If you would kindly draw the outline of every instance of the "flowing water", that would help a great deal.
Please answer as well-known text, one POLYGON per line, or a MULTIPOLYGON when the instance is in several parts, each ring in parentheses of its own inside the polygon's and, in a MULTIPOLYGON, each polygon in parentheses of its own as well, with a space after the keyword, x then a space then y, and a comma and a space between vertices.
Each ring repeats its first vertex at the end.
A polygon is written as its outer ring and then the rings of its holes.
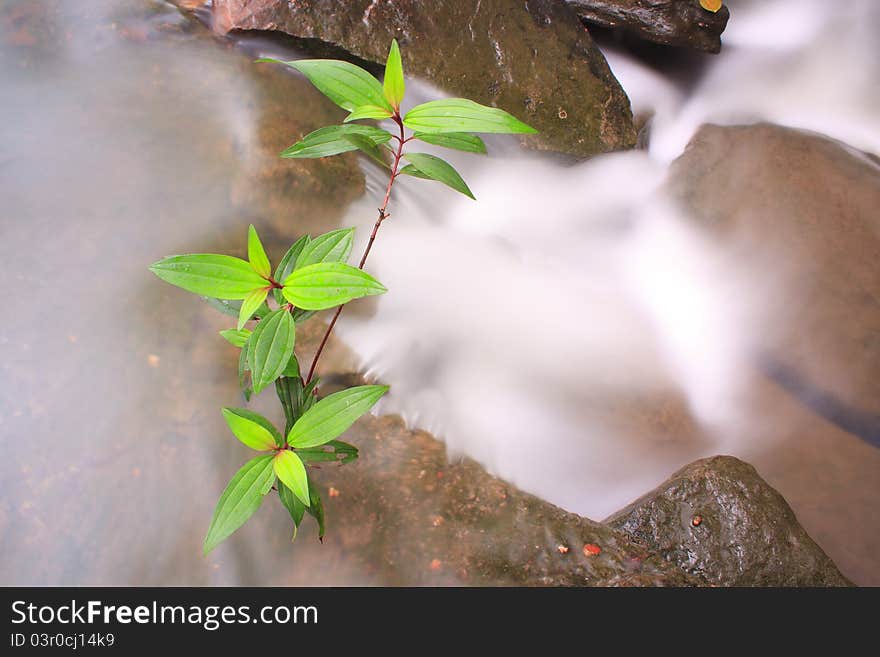
MULTIPOLYGON (((756 374, 755 362, 776 298, 760 275, 702 232, 663 192, 667 168, 700 123, 768 120, 822 132, 863 149, 880 152, 876 4, 856 1, 835 12, 826 2, 733 2, 723 53, 689 76, 663 75, 621 51, 608 57, 638 111, 654 111, 650 150, 605 156, 574 166, 524 151, 508 138, 489 138, 490 158, 451 157, 480 200, 476 203, 423 181, 402 180, 369 267, 393 291, 377 302, 350 307, 338 329, 362 369, 394 386, 382 408, 446 440, 451 458, 467 454, 501 477, 562 507, 599 519, 659 483, 679 466, 703 455, 728 452, 749 460, 785 495, 808 530, 850 576, 859 583, 880 583, 880 529, 874 510, 880 489, 880 451, 824 420, 799 400, 756 374), (781 15, 787 16, 785 31, 766 29, 781 15)), ((364 239, 384 183, 379 172, 353 158, 303 163, 277 160, 277 152, 305 132, 342 116, 298 77, 252 63, 253 54, 282 54, 283 47, 260 37, 220 40, 164 2, 104 0, 80 3, 43 0, 6 4, 0 11, 0 162, 2 271, 9 290, 0 337, 4 350, 0 425, 5 457, 0 470, 0 582, 7 584, 157 584, 382 583, 376 575, 345 559, 320 572, 321 546, 311 542, 287 543, 282 509, 263 510, 248 528, 204 560, 197 550, 217 495, 243 456, 224 426, 217 408, 240 403, 234 380, 235 351, 211 335, 229 322, 145 273, 146 265, 169 253, 220 251, 242 255, 246 225, 254 222, 275 256, 297 235, 353 224, 364 239)), ((412 103, 436 92, 425 85, 411 85, 412 103)))

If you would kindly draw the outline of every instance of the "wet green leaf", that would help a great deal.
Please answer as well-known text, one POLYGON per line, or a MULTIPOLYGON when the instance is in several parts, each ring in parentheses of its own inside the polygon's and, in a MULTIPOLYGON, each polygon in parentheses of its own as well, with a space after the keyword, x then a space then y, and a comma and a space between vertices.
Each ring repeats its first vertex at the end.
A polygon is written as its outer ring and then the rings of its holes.
POLYGON ((295 264, 296 269, 322 262, 346 262, 352 250, 355 228, 348 228, 331 231, 315 238, 303 249, 295 264))
POLYGON ((279 480, 286 485, 303 504, 308 507, 310 505, 308 487, 308 479, 305 467, 302 461, 293 451, 287 450, 282 450, 275 455, 273 461, 274 470, 279 480))
POLYGON ((405 92, 405 83, 402 62, 399 47, 396 39, 393 39, 390 48, 386 62, 383 86, 383 91, 385 99, 395 108, 399 108, 405 92))
POLYGON ((367 119, 386 119, 392 117, 392 112, 385 108, 371 105, 356 108, 344 119, 344 123, 348 123, 353 121, 367 119))
POLYGON ((430 101, 415 107, 406 114, 403 120, 405 126, 417 132, 428 133, 459 133, 463 132, 492 133, 537 133, 535 129, 522 122, 503 110, 482 105, 470 100, 457 98, 430 101))
POLYGON ((438 181, 471 198, 475 198, 467 185, 455 169, 449 164, 440 158, 426 153, 407 153, 403 156, 412 163, 402 169, 399 173, 438 181), (416 173, 409 167, 415 168, 416 173))
POLYGON ((475 135, 464 133, 428 133, 416 132, 412 137, 416 139, 431 144, 447 148, 468 152, 484 154, 487 152, 485 144, 481 138, 475 135))
POLYGON ((279 63, 294 68, 306 76, 315 87, 336 104, 344 109, 351 111, 360 106, 371 105, 392 109, 384 95, 382 86, 377 79, 364 69, 351 63, 339 60, 321 59, 284 61, 268 58, 264 58, 256 61, 279 63))
POLYGON ((363 136, 377 145, 388 142, 391 138, 391 134, 384 130, 371 126, 355 124, 347 124, 338 126, 328 126, 317 130, 309 134, 300 141, 281 152, 281 158, 296 159, 326 157, 356 150, 359 148, 353 143, 345 139, 346 135, 358 134, 363 136))
POLYGON ((238 330, 234 329, 226 329, 219 332, 221 336, 225 339, 232 345, 239 348, 243 347, 252 333, 249 329, 242 329, 238 330))
POLYGON ((221 495, 215 510, 203 547, 203 552, 207 554, 246 522, 258 509, 265 494, 270 490, 275 478, 272 455, 261 455, 247 462, 234 476, 221 495))
POLYGON ((383 293, 388 290, 373 277, 358 269, 343 263, 318 263, 294 270, 284 282, 283 294, 286 299, 295 306, 308 310, 321 310, 344 304, 354 299, 383 293))
POLYGON ((330 395, 314 404, 293 426, 287 436, 287 444, 293 447, 305 449, 325 444, 341 435, 362 415, 371 409, 374 404, 387 392, 389 386, 369 385, 350 388, 330 395))
POLYGON ((162 280, 196 294, 222 299, 243 299, 256 288, 263 287, 267 282, 245 261, 231 256, 214 254, 190 254, 168 257, 150 266, 150 270, 162 280))
POLYGON ((261 242, 254 226, 250 224, 248 232, 248 258, 253 269, 262 277, 268 279, 271 273, 271 266, 261 242))
POLYGON ((273 432, 266 428, 266 424, 270 421, 260 415, 260 422, 251 418, 257 413, 249 413, 250 417, 241 412, 246 409, 238 408, 223 408, 223 416, 236 438, 249 447, 260 452, 273 448, 278 445, 273 432))
POLYGON ((253 393, 258 393, 280 376, 286 367, 293 352, 295 340, 295 325, 290 313, 284 309, 278 309, 265 317, 257 326, 248 342, 247 360, 252 374, 253 393))
POLYGON ((257 309, 265 303, 270 287, 264 287, 251 292, 242 302, 238 318, 237 329, 241 330, 257 309))

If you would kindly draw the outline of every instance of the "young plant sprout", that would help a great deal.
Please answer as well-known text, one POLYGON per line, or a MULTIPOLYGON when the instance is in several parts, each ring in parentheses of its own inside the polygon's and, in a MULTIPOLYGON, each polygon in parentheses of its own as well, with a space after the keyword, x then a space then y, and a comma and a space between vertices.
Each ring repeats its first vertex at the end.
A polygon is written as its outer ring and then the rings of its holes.
POLYGON ((263 453, 250 460, 235 474, 219 498, 203 547, 206 554, 244 524, 259 508, 263 499, 273 488, 294 522, 294 538, 306 511, 317 520, 320 539, 325 527, 321 496, 307 470, 310 463, 333 461, 345 464, 357 459, 358 448, 337 439, 388 391, 388 386, 370 385, 352 387, 318 399, 316 367, 344 305, 355 299, 385 293, 387 288, 363 270, 382 223, 390 216, 387 210, 394 182, 402 175, 438 181, 471 198, 475 198, 455 168, 440 158, 404 148, 418 141, 461 151, 486 153, 485 143, 473 133, 535 133, 534 129, 504 111, 463 99, 441 99, 418 105, 402 116, 399 109, 406 90, 400 51, 394 39, 387 59, 383 84, 365 70, 346 61, 318 59, 283 62, 269 58, 257 61, 280 63, 301 72, 324 95, 350 113, 340 125, 324 127, 309 134, 280 154, 284 158, 320 158, 358 150, 391 172, 371 235, 357 267, 347 264, 352 249, 354 228, 335 230, 317 237, 303 236, 293 244, 273 271, 255 227, 248 227, 248 261, 220 254, 193 254, 168 257, 150 266, 151 271, 164 281, 204 297, 222 312, 238 317, 236 327, 219 332, 229 342, 240 349, 239 382, 246 400, 273 384, 287 422, 283 433, 263 416, 242 408, 222 408, 222 413, 234 436, 248 447, 263 453), (319 310, 336 309, 304 377, 294 350, 297 326, 319 310), (396 125, 395 134, 374 126, 354 123, 366 119, 389 119, 396 125))

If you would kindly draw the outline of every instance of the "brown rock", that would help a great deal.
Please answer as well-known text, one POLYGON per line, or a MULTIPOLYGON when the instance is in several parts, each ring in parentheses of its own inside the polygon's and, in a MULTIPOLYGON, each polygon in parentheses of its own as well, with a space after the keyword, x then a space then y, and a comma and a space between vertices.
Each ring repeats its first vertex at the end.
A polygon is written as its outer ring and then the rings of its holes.
POLYGON ((633 147, 636 139, 629 102, 585 28, 569 8, 557 0, 430 0, 299 0, 295 3, 277 0, 213 0, 215 30, 225 33, 231 30, 275 30, 300 38, 317 39, 340 47, 359 58, 383 64, 392 38, 399 39, 407 73, 427 79, 453 94, 503 108, 537 128, 541 134, 524 139, 533 146, 567 152, 580 156, 633 147))
POLYGON ((875 445, 880 444, 880 310, 880 167, 875 159, 823 136, 766 124, 741 127, 703 126, 671 170, 670 186, 696 218, 726 244, 733 246, 735 255, 765 284, 759 293, 768 297, 767 328, 761 344, 765 371, 824 417, 875 445))
POLYGON ((606 520, 613 527, 624 531, 654 554, 658 553, 690 574, 697 575, 716 586, 845 586, 850 585, 831 560, 806 533, 781 495, 764 481, 753 467, 733 457, 717 456, 695 462, 680 470, 657 488, 606 520))

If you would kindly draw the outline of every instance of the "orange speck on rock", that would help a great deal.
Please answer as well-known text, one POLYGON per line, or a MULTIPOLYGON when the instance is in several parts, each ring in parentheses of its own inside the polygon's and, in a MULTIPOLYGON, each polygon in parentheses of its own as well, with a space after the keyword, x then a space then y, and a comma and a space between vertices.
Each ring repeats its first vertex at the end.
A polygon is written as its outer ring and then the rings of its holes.
POLYGON ((568 553, 570 548, 564 545, 558 545, 557 547, 557 551, 562 554, 564 554, 568 553))
POLYGON ((432 524, 434 527, 438 527, 443 524, 444 520, 442 516, 437 516, 432 520, 432 524))
POLYGON ((590 543, 584 545, 583 551, 585 556, 588 557, 596 556, 602 552, 602 550, 599 546, 595 544, 590 543))
POLYGON ((153 354, 148 354, 147 359, 148 365, 153 368, 158 367, 160 360, 160 356, 153 354))
POLYGON ((692 526, 697 527, 701 525, 703 518, 699 515, 697 515, 693 517, 691 522, 692 526))
POLYGON ((330 487, 329 490, 329 496, 332 497, 337 497, 340 495, 340 491, 334 487, 330 487))
POLYGON ((440 569, 442 565, 442 562, 438 559, 434 558, 430 563, 430 569, 434 571, 436 571, 440 569))

